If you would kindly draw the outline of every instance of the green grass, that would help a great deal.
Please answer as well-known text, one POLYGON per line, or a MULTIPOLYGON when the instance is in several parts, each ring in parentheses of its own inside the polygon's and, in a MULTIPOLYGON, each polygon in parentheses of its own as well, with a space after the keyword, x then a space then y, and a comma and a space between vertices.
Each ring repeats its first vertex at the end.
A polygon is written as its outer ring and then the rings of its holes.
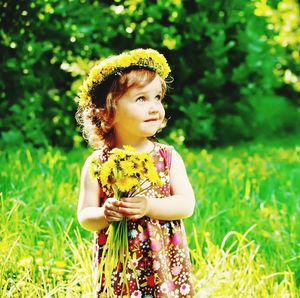
MULTIPOLYGON (((292 140, 273 141, 263 145, 258 143, 243 144, 236 147, 208 150, 178 148, 184 158, 190 178, 196 194, 197 206, 193 217, 185 220, 185 224, 194 267, 195 284, 199 297, 293 297, 299 296, 300 280, 300 237, 299 233, 300 169, 300 147, 292 140)), ((82 149, 75 149, 71 152, 65 153, 57 148, 35 149, 29 146, 0 152, 1 171, 0 222, 1 271, 0 280, 1 297, 81 297, 83 292, 88 298, 91 291, 91 244, 92 234, 79 228, 76 218, 76 210, 81 166, 90 151, 82 149)))
MULTIPOLYGON (((232 230, 244 233, 249 227, 256 225, 249 237, 255 240, 256 244, 260 246, 260 253, 267 261, 272 270, 282 270, 288 266, 294 271, 299 285, 300 281, 300 235, 299 231, 300 218, 299 214, 300 192, 300 147, 293 144, 278 145, 271 143, 267 145, 257 144, 245 144, 235 148, 230 147, 225 149, 209 152, 205 150, 183 151, 188 167, 189 175, 196 192, 198 204, 196 210, 195 218, 187 220, 187 230, 192 234, 191 223, 197 219, 197 232, 201 235, 209 231, 214 242, 220 243, 227 232, 232 230)), ((204 240, 202 236, 202 244, 204 240)))

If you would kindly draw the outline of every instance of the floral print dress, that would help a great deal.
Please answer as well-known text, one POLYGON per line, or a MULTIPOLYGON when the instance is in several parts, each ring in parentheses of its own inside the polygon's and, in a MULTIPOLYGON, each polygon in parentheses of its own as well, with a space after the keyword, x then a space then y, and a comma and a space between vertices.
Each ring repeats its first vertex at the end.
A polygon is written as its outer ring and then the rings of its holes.
MULTIPOLYGON (((160 298, 195 297, 191 279, 191 266, 186 237, 182 220, 161 220, 153 219, 145 216, 137 220, 128 220, 128 244, 132 263, 135 267, 138 279, 133 275, 132 271, 128 270, 126 275, 129 282, 129 293, 124 292, 124 287, 122 287, 122 278, 117 269, 111 278, 111 280, 114 290, 115 297, 160 298)), ((155 143, 154 150, 150 153, 153 158, 160 177, 163 182, 163 187, 156 186, 149 189, 146 195, 157 199, 170 196, 170 178, 169 171, 171 163, 171 159, 172 147, 155 143)), ((101 288, 98 277, 98 269, 101 258, 103 247, 106 242, 106 228, 96 233, 95 234, 94 248, 93 269, 96 297, 109 297, 108 293, 103 293, 103 284, 101 288)), ((101 162, 106 162, 109 151, 107 148, 102 151, 101 157, 101 162)), ((104 204, 106 197, 102 191, 100 197, 100 207, 104 204)))

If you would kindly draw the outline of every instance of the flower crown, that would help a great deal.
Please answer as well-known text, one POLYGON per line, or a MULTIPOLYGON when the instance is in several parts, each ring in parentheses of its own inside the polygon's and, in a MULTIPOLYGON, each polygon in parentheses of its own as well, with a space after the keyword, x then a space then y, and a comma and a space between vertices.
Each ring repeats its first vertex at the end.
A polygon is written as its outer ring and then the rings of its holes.
POLYGON ((110 76, 124 69, 135 66, 149 69, 155 71, 162 79, 166 79, 170 72, 170 68, 165 57, 157 51, 153 49, 136 49, 131 51, 123 53, 119 55, 109 57, 96 65, 91 69, 87 79, 84 81, 79 90, 78 99, 79 106, 85 106, 89 104, 91 100, 90 92, 95 85, 99 85, 106 79, 110 76))

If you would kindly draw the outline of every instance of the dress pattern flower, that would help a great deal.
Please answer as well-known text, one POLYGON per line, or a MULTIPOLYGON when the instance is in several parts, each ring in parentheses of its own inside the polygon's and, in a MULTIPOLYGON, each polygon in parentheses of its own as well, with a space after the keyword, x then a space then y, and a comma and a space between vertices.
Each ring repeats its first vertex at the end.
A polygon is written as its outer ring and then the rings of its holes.
MULTIPOLYGON (((118 297, 165 298, 177 298, 184 297, 188 298, 195 297, 191 279, 191 266, 184 226, 182 220, 156 220, 145 216, 137 220, 128 220, 128 242, 131 260, 137 274, 134 274, 131 268, 128 268, 126 276, 129 282, 129 293, 122 285, 121 268, 116 268, 111 279, 114 290, 114 297, 118 297)), ((163 186, 154 186, 147 191, 146 195, 157 199, 170 196, 170 177, 169 172, 171 161, 172 147, 155 143, 155 147, 151 153, 153 159, 160 177, 163 182, 163 186)), ((109 297, 107 293, 103 293, 103 288, 104 278, 100 277, 102 281, 102 287, 98 274, 98 267, 101 259, 103 247, 106 242, 106 228, 95 233, 94 244, 93 271, 93 276, 95 287, 96 297, 109 297)), ((101 162, 105 162, 107 160, 109 149, 105 147, 100 154, 101 162)), ((101 207, 107 198, 101 190, 99 203, 101 207)))

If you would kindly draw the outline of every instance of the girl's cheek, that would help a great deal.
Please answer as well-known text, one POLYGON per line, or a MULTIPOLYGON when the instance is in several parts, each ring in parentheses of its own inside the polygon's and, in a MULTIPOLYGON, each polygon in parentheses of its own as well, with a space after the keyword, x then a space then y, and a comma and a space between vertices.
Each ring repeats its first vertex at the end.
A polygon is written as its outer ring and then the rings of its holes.
POLYGON ((165 115, 165 110, 162 104, 161 107, 161 113, 164 118, 165 115))

